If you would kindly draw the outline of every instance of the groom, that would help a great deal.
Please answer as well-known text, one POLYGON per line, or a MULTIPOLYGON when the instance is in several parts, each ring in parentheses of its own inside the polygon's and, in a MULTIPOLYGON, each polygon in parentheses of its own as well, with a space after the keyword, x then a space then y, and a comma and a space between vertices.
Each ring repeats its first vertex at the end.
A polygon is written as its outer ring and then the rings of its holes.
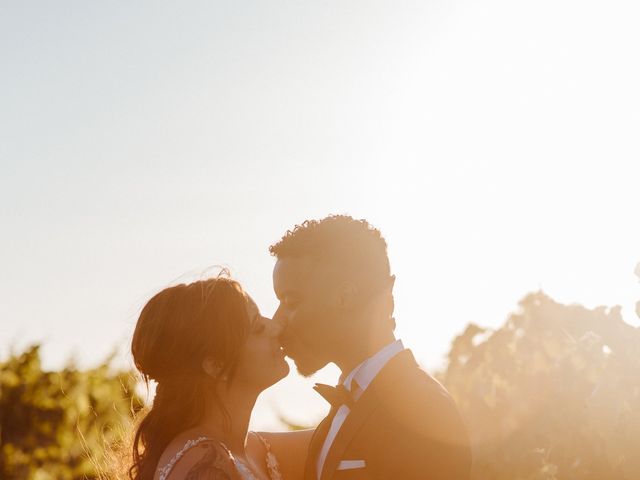
POLYGON ((338 386, 316 385, 316 390, 331 403, 331 410, 315 431, 308 451, 304 480, 386 479, 463 480, 469 479, 471 459, 468 437, 454 402, 444 387, 419 367, 412 354, 394 335, 395 327, 393 289, 395 277, 390 274, 386 243, 379 231, 363 220, 356 220, 348 216, 330 216, 323 219, 306 221, 288 233, 269 250, 277 259, 273 274, 274 289, 280 303, 274 319, 283 325, 282 344, 286 354, 294 360, 300 373, 307 377, 333 361, 342 371, 338 386))

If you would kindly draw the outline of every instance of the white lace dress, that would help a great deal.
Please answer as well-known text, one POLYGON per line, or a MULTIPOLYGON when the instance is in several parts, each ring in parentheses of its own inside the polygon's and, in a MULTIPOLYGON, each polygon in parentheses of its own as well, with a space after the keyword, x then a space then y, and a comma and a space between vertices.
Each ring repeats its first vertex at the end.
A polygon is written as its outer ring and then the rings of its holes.
MULTIPOLYGON (((185 453, 189 450, 204 442, 212 440, 205 436, 187 441, 184 445, 165 466, 159 468, 159 480, 166 480, 176 464, 185 453)), ((283 480, 277 459, 271 450, 270 444, 260 435, 254 432, 251 432, 262 442, 266 450, 266 463, 270 480, 283 480)), ((217 442, 227 453, 229 457, 233 462, 236 470, 243 480, 258 480, 250 469, 242 462, 236 459, 223 442, 217 442)))

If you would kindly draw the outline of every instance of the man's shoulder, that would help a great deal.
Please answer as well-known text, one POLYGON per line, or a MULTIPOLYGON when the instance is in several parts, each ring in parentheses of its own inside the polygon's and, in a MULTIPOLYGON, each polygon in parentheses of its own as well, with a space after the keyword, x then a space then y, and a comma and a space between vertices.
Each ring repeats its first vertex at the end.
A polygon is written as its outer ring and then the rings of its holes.
POLYGON ((405 430, 412 431, 420 435, 427 435, 448 443, 457 443, 466 441, 466 433, 455 402, 444 386, 419 366, 409 350, 405 350, 396 356, 379 375, 372 384, 379 403, 380 413, 392 420, 405 430))
POLYGON ((395 398, 398 394, 404 397, 405 402, 410 398, 417 398, 419 404, 428 400, 453 402, 452 397, 443 385, 431 375, 418 365, 411 351, 407 349, 393 357, 373 381, 372 386, 379 396, 395 398))

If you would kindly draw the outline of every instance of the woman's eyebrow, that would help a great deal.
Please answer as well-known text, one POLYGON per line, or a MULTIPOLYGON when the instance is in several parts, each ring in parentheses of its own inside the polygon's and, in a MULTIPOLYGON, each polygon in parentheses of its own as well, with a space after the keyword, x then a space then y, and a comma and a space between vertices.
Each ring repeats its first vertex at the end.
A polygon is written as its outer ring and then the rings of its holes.
POLYGON ((280 294, 277 296, 279 299, 284 297, 291 296, 295 296, 299 293, 298 292, 292 289, 289 289, 278 293, 280 294))
POLYGON ((250 312, 250 317, 252 321, 253 322, 256 318, 260 316, 260 311, 256 303, 255 302, 251 302, 248 309, 250 312))

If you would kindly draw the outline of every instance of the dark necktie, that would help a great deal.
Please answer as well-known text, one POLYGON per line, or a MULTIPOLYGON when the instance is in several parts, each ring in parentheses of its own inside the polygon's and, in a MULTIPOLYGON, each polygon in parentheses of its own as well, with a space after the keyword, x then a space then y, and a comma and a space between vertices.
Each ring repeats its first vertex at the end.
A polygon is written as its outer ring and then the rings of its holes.
POLYGON ((354 400, 351 394, 344 385, 340 384, 335 387, 329 385, 317 383, 313 388, 326 400, 336 409, 343 405, 353 408, 354 400))

